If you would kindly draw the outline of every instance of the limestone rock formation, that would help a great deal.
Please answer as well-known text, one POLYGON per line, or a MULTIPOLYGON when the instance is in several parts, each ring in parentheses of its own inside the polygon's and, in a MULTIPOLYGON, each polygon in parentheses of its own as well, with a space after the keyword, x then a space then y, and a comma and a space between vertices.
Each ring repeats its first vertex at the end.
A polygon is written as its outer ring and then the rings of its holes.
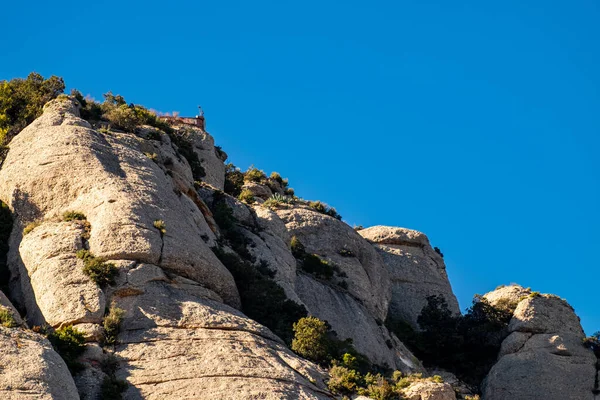
POLYGON ((432 248, 426 235, 420 232, 404 228, 380 226, 376 226, 365 229, 359 230, 358 233, 373 244, 378 251, 388 269, 392 288, 392 296, 389 311, 391 317, 400 319, 411 324, 414 328, 418 328, 417 319, 427 302, 427 297, 433 295, 442 295, 446 300, 450 310, 456 314, 460 313, 458 303, 452 291, 447 275, 443 258, 432 248))
POLYGON ((540 295, 512 284, 485 295, 493 303, 503 299, 518 303, 509 326, 510 335, 503 342, 498 361, 492 368, 484 382, 484 400, 507 400, 517 398, 536 400, 594 400, 592 392, 596 374, 594 354, 583 346, 582 341, 584 337, 578 318, 567 302, 553 295, 540 295))
MULTIPOLYGON (((189 165, 176 152, 167 135, 144 139, 144 133, 104 132, 93 130, 89 123, 79 118, 76 104, 68 99, 57 99, 46 105, 44 114, 14 138, 0 174, 0 197, 8 203, 16 217, 8 258, 11 275, 12 294, 33 325, 48 324, 55 328, 71 324, 86 334, 86 351, 80 359, 85 368, 75 378, 82 399, 93 399, 98 396, 106 379, 124 379, 127 383, 124 399, 211 398, 319 399, 329 398, 322 369, 295 355, 273 334, 235 309, 240 304, 237 289, 231 275, 210 249, 219 233, 208 208, 194 188, 189 165), (85 248, 94 255, 115 265, 118 271, 115 285, 101 288, 82 272, 83 262, 75 254, 85 248), (122 309, 124 314, 116 346, 102 346, 104 308, 122 309), (64 221, 62 216, 67 210, 85 214, 86 221, 64 221), (24 236, 22 227, 35 220, 37 225, 24 236), (112 373, 101 367, 111 359, 115 367, 112 373)), ((2 355, 19 356, 31 366, 14 362, 23 378, 8 376, 9 385, 35 393, 44 384, 48 393, 60 393, 63 397, 39 397, 62 399, 78 398, 73 381, 62 361, 45 340, 37 335, 13 330, 8 335, 2 329, 2 355)), ((220 168, 208 167, 209 184, 222 187, 220 168)), ((211 140, 205 135, 195 147, 215 153, 211 140)))
MULTIPOLYGON (((0 399, 96 399, 123 386, 123 399, 329 399, 327 370, 294 354, 283 340, 266 327, 244 315, 244 310, 283 336, 288 334, 255 315, 242 303, 245 286, 236 267, 258 272, 268 283, 256 286, 293 310, 294 320, 305 311, 327 322, 341 340, 351 339, 354 348, 377 367, 396 369, 405 373, 426 372, 421 363, 384 324, 388 316, 404 320, 417 329, 417 318, 430 295, 443 295, 453 313, 460 313, 440 253, 433 250, 425 234, 409 229, 378 226, 358 231, 303 200, 281 195, 292 193, 278 174, 243 184, 257 200, 250 205, 222 192, 225 186, 225 153, 215 146, 213 138, 200 127, 182 124, 162 131, 150 126, 137 127, 134 132, 100 129, 79 117, 78 103, 66 95, 47 104, 42 115, 13 139, 0 173, 0 200, 8 204, 15 218, 6 261, 10 270, 10 300, 0 291, 0 309, 5 326, 0 326, 0 399), (77 359, 83 368, 72 376, 62 358, 40 333, 70 326, 82 333, 86 351, 77 359), (111 278, 98 281, 98 271, 90 273, 90 259, 111 278), (312 260, 329 274, 311 271, 307 260, 312 260), (301 253, 291 247, 292 238, 303 245, 301 253), (229 262, 228 256, 240 257, 237 264, 229 262), (29 330, 34 324, 45 328, 29 330)), ((485 379, 485 400, 530 399, 592 400, 596 357, 581 345, 583 333, 573 309, 563 300, 511 285, 485 295, 491 305, 515 310, 497 362, 485 379)), ((448 372, 449 380, 422 379, 396 391, 409 400, 453 400, 471 390, 448 372)))
POLYGON ((351 338, 356 349, 370 358, 372 362, 408 372, 420 370, 420 364, 401 342, 391 335, 383 325, 391 295, 388 272, 374 248, 348 225, 336 219, 302 206, 277 209, 277 216, 284 222, 289 236, 296 236, 305 247, 308 253, 315 254, 337 266, 345 278, 340 278, 347 283, 347 289, 342 289, 337 285, 317 279, 300 271, 295 283, 295 292, 311 314, 329 322, 341 339, 351 338))
MULTIPOLYGON (((18 326, 11 328, 0 326, 0 398, 8 400, 20 400, 26 398, 49 400, 74 400, 79 398, 74 382, 65 363, 43 336, 18 326)), ((0 294, 0 308, 9 310, 19 325, 23 324, 16 310, 1 291, 0 294)))

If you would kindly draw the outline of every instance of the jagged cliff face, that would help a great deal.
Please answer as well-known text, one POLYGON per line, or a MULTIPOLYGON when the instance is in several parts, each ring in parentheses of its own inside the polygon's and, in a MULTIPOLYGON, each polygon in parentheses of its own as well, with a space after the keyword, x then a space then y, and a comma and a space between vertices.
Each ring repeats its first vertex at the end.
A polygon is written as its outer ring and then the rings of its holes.
MULTIPOLYGON (((96 399, 107 373, 102 367, 110 355, 117 357, 113 377, 127 381, 124 399, 204 398, 209 399, 325 399, 334 397, 328 390, 325 370, 291 352, 279 336, 245 315, 233 275, 214 253, 215 248, 230 254, 236 251, 212 210, 218 198, 231 210, 242 248, 256 266, 267 265, 288 299, 330 324, 340 340, 351 339, 355 348, 374 364, 406 372, 425 372, 422 364, 383 323, 390 315, 418 328, 417 319, 429 295, 444 296, 452 313, 460 313, 440 255, 432 249, 425 234, 407 229, 377 226, 357 232, 341 221, 298 202, 269 209, 262 202, 274 193, 284 193, 280 187, 249 183, 244 186, 258 198, 251 206, 221 192, 225 180, 224 154, 215 150, 213 138, 202 129, 187 127, 184 132, 206 173, 202 183, 195 182, 189 165, 168 135, 148 126, 133 133, 96 130, 79 117, 77 104, 66 97, 46 104, 45 113, 10 142, 10 150, 0 173, 0 199, 8 203, 15 217, 8 258, 11 274, 10 295, 25 321, 0 292, 0 306, 14 315, 17 326, 0 328, 0 365, 12 365, 0 370, 0 398, 96 399), (71 325, 85 333, 86 349, 80 359, 84 367, 74 378, 46 338, 25 328, 45 324, 55 328, 71 325), (84 261, 75 254, 83 249, 116 265, 118 273, 113 284, 100 287, 83 273, 84 261), (293 236, 304 245, 305 251, 337 267, 334 277, 326 280, 303 270, 290 245, 293 236), (115 345, 103 344, 103 320, 109 307, 123 309, 124 315, 115 345), (66 221, 61 217, 66 210, 84 213, 87 221, 66 221), (34 221, 36 226, 25 235, 22 228, 34 221)), ((486 380, 485 399, 588 399, 593 385, 593 356, 579 345, 583 333, 571 309, 562 301, 547 297, 520 299, 530 293, 521 288, 512 287, 485 295, 493 303, 509 296, 519 301, 497 363, 486 380), (532 386, 522 376, 531 369, 544 378, 532 386), (560 393, 563 397, 538 397, 539 393, 560 393)), ((449 383, 417 382, 403 392, 408 398, 418 400, 455 399, 449 383)))

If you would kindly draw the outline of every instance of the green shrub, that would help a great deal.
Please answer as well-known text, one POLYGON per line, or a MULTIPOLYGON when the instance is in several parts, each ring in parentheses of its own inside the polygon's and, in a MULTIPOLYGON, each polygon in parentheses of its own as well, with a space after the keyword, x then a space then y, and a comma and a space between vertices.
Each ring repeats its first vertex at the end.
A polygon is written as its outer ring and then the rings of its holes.
POLYGON ((23 230, 23 236, 27 235, 28 234, 34 230, 37 227, 41 225, 42 221, 38 220, 37 220, 27 224, 23 230))
POLYGON ((283 204, 293 204, 294 200, 292 198, 285 196, 280 195, 282 194, 276 193, 275 193, 268 199, 263 203, 263 206, 270 208, 275 208, 283 204))
POLYGON ((258 169, 253 166, 252 166, 248 168, 248 169, 244 174, 244 181, 247 182, 253 182, 263 184, 265 184, 267 180, 266 173, 265 175, 264 171, 258 169))
POLYGON ((508 335, 508 324, 513 315, 511 309, 505 305, 498 308, 491 305, 483 296, 475 296, 472 306, 468 309, 465 315, 455 315, 451 312, 445 299, 441 296, 428 296, 426 305, 417 320, 422 331, 416 332, 407 324, 403 321, 388 319, 386 324, 411 351, 428 367, 439 367, 450 371, 469 384, 478 385, 495 362, 503 339, 508 335))
POLYGON ((341 366, 335 365, 329 371, 329 376, 328 387, 331 392, 335 394, 345 394, 350 395, 356 392, 362 380, 360 373, 356 370, 341 366))
POLYGON ((232 274, 239 292, 244 313, 250 318, 266 326, 287 343, 291 343, 293 335, 293 323, 299 319, 307 315, 306 309, 302 306, 287 298, 284 291, 273 279, 273 273, 264 264, 259 269, 247 261, 240 258, 237 254, 227 253, 218 248, 212 248, 216 255, 232 274))
POLYGON ((63 221, 67 222, 76 220, 81 221, 85 221, 86 217, 83 213, 75 211, 68 211, 63 213, 62 218, 63 221))
POLYGON ((329 280, 333 277, 334 270, 333 265, 326 261, 314 254, 306 254, 302 261, 301 268, 306 272, 312 274, 316 277, 329 280))
POLYGON ((116 344, 117 338, 125 312, 124 310, 116 307, 111 307, 108 314, 104 318, 103 322, 104 332, 104 343, 112 345, 116 344))
POLYGON ((65 85, 63 79, 55 76, 46 79, 38 73, 33 72, 25 79, 18 78, 7 81, 0 81, 0 145, 5 145, 24 128, 42 114, 44 104, 49 101, 59 96, 64 91, 65 85))
POLYGON ((76 360, 85 350, 84 342, 85 342, 83 333, 70 325, 59 328, 48 336, 48 338, 54 348, 63 359, 67 365, 71 373, 75 373, 82 369, 82 365, 76 360))
POLYGON ((252 191, 251 191, 247 189, 243 189, 238 197, 238 199, 248 204, 251 204, 255 202, 255 198, 252 191))
POLYGON ((224 192, 232 196, 238 197, 242 191, 242 187, 244 183, 244 174, 236 166, 229 162, 226 166, 225 175, 224 192))
POLYGON ((114 264, 105 262, 103 259, 95 257, 87 250, 79 250, 77 253, 77 257, 83 260, 84 264, 83 272, 93 281, 101 287, 103 287, 114 284, 116 276, 118 275, 118 269, 114 264))
POLYGON ((0 308, 0 325, 5 326, 3 327, 10 328, 17 327, 18 325, 12 314, 8 309, 1 307, 0 308))
POLYGON ((281 185, 283 185, 284 181, 279 173, 275 172, 272 172, 269 177, 269 179, 278 183, 281 185))
POLYGON ((290 243, 291 251, 295 258, 302 260, 305 257, 306 253, 304 245, 300 242, 298 238, 294 235, 291 239, 290 243))
POLYGON ((154 228, 156 228, 160 233, 162 237, 165 233, 166 235, 166 225, 164 221, 162 220, 155 220, 153 223, 154 228))
POLYGON ((108 354, 100 365, 102 371, 107 375, 104 379, 101 388, 101 399, 119 400, 122 399, 122 393, 129 387, 127 382, 116 378, 116 372, 119 367, 118 359, 112 354, 108 354))
POLYGON ((80 113, 81 118, 91 122, 100 121, 102 118, 102 109, 100 104, 90 99, 84 98, 82 94, 77 89, 72 89, 71 94, 77 101, 81 104, 80 113))
POLYGON ((339 215, 335 209, 336 208, 331 207, 320 201, 312 201, 314 202, 309 202, 309 207, 313 208, 314 210, 337 219, 340 220, 342 219, 341 215, 339 215))
POLYGON ((294 198, 295 194, 295 192, 293 188, 285 188, 284 191, 284 195, 294 198))
POLYGON ((437 253, 443 258, 444 256, 440 249, 438 247, 434 247, 434 251, 437 253))
POLYGON ((397 395, 394 389, 390 384, 389 381, 379 374, 378 374, 372 383, 368 384, 367 389, 359 391, 360 394, 365 395, 372 399, 379 400, 390 400, 398 396, 397 395))
POLYGON ((102 383, 101 390, 101 398, 104 399, 119 400, 123 398, 122 393, 128 388, 128 384, 126 381, 117 379, 115 376, 105 376, 102 383))
POLYGON ((309 316, 299 320, 293 324, 294 336, 291 347, 294 352, 307 359, 320 364, 325 365, 329 363, 331 359, 329 338, 328 335, 328 328, 325 322, 315 317, 309 316))

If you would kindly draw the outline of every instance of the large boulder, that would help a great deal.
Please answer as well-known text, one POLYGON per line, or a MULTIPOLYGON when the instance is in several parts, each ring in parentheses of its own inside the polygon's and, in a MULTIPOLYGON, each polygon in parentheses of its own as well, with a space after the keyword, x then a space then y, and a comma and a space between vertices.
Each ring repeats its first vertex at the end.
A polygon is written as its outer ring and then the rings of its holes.
POLYGON ((423 308, 427 303, 427 297, 434 295, 443 296, 447 302, 450 310, 456 314, 460 313, 458 302, 452 291, 443 259, 440 254, 432 248, 426 235, 420 232, 404 228, 381 226, 376 226, 360 230, 357 232, 374 245, 388 270, 391 281, 392 295, 389 310, 389 317, 400 319, 418 328, 417 320, 423 308))
POLYGON ((53 349, 47 339, 37 333, 24 329, 23 323, 16 310, 1 291, 0 294, 0 309, 9 311, 12 315, 17 326, 10 328, 0 325, 0 398, 8 400, 20 400, 26 398, 46 400, 78 400, 79 396, 73 379, 63 360, 53 349))
POLYGON ((455 400, 456 396, 455 392, 451 385, 447 383, 440 383, 429 380, 420 380, 413 383, 407 388, 402 390, 403 400, 455 400))
POLYGON ((514 285, 484 295, 494 304, 502 299, 516 307, 509 326, 510 335, 503 341, 498 361, 492 368, 484 382, 484 399, 489 400, 510 400, 517 398, 536 400, 594 400, 593 391, 596 372, 594 354, 583 346, 582 342, 584 335, 578 319, 570 305, 564 300, 552 295, 541 295, 514 285))

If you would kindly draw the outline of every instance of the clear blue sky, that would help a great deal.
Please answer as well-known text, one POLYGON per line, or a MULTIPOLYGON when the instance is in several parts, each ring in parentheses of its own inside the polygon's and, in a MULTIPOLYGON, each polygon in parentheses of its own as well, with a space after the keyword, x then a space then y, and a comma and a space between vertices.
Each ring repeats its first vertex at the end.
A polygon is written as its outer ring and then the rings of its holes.
POLYGON ((237 165, 245 169, 251 163, 268 172, 275 170, 288 177, 299 196, 330 202, 351 225, 396 225, 424 231, 444 253, 451 281, 463 309, 470 304, 471 295, 494 289, 497 285, 514 282, 567 298, 579 314, 588 334, 600 329, 600 209, 600 68, 600 5, 596 0, 552 1, 457 2, 441 1, 174 1, 78 1, 49 2, 34 1, 4 3, 1 32, 0 79, 26 76, 31 70, 64 77, 68 85, 99 99, 108 89, 154 109, 195 115, 198 103, 205 107, 208 129, 237 165))

